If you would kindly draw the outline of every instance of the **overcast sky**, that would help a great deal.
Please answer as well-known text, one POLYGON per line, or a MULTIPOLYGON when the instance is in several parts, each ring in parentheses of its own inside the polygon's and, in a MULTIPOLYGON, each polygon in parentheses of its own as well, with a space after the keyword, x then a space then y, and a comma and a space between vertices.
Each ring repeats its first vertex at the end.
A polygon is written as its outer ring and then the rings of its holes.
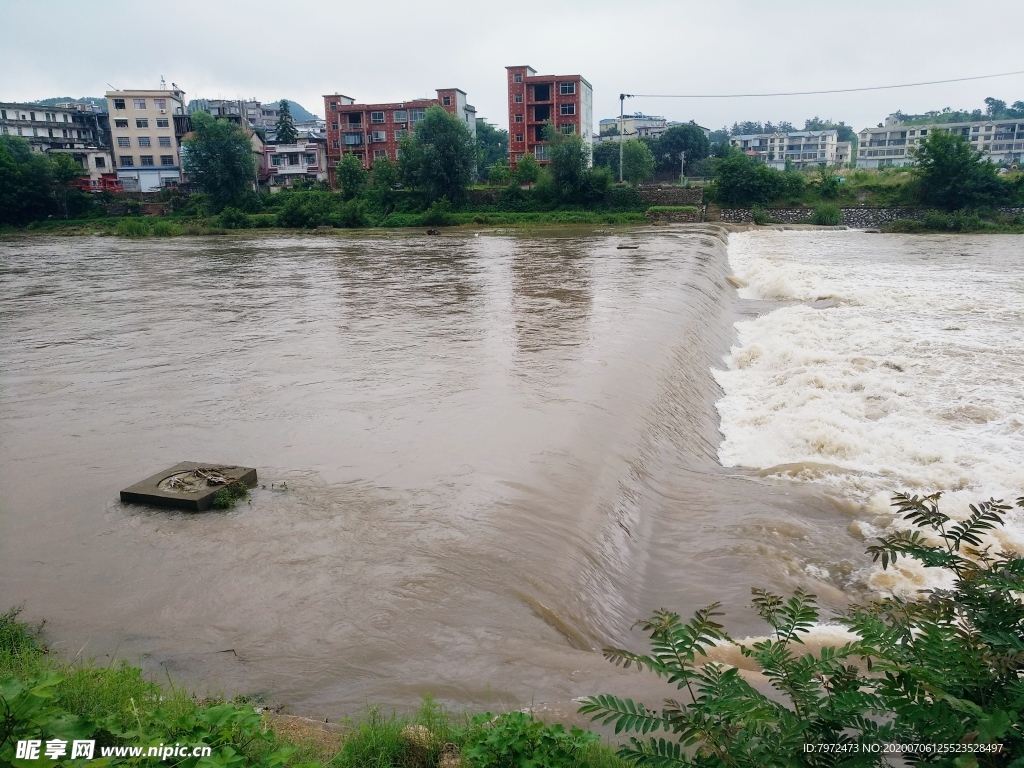
MULTIPOLYGON (((124 0, 0 0, 0 27, 4 52, 0 75, 0 101, 26 101, 55 96, 98 96, 109 88, 157 88, 161 76, 185 89, 188 98, 255 97, 268 103, 284 96, 323 116, 323 94, 341 92, 364 102, 400 101, 431 94, 439 87, 460 87, 488 121, 507 128, 505 65, 529 65, 542 74, 581 74, 594 86, 594 120, 618 115, 618 93, 687 94, 799 91, 895 84, 1024 70, 1024 2, 1017 0, 981 6, 944 0, 773 3, 736 0, 728 3, 650 0, 459 2, 451 0, 395 0, 351 1, 183 0, 144 3, 124 0)), ((988 95, 1011 102, 1024 99, 1024 74, 999 79, 855 94, 776 98, 627 100, 626 109, 716 127, 742 120, 789 120, 798 126, 815 114, 861 128, 879 123, 891 111, 917 112, 946 107, 976 109, 988 95)))

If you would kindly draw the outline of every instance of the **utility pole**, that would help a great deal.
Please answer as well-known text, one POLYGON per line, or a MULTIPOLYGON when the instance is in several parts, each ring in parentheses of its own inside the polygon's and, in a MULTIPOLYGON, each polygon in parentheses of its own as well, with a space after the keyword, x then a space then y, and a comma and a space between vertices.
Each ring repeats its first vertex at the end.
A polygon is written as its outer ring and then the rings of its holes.
POLYGON ((624 99, 626 98, 626 94, 620 92, 620 119, 618 129, 619 127, 619 143, 620 147, 619 158, 619 183, 623 184, 623 154, 624 126, 624 99))
POLYGON ((680 184, 685 186, 685 155, 686 155, 685 151, 680 152, 681 165, 681 169, 680 184))

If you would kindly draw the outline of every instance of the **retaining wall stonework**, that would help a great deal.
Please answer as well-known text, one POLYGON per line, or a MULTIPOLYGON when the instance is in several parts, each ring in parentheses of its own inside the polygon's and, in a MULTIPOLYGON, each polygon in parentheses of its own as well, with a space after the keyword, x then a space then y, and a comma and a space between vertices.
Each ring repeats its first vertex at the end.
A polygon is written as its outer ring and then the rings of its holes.
MULTIPOLYGON (((898 219, 913 220, 921 220, 930 209, 919 207, 900 207, 896 208, 842 208, 840 225, 860 229, 875 228, 898 219)), ((814 210, 806 208, 768 208, 764 211, 771 219, 784 223, 809 223, 814 210)), ((748 209, 722 209, 715 214, 720 216, 721 221, 735 223, 753 223, 752 211, 748 209)), ((1024 209, 1012 207, 999 207, 998 212, 1014 215, 1022 213, 1024 209)))
POLYGON ((649 205, 658 206, 684 206, 691 205, 700 206, 703 201, 703 187, 696 187, 642 185, 637 188, 642 200, 649 205))
POLYGON ((656 224, 679 223, 699 223, 703 221, 703 211, 699 209, 694 211, 654 211, 648 210, 646 213, 646 218, 649 223, 656 224))

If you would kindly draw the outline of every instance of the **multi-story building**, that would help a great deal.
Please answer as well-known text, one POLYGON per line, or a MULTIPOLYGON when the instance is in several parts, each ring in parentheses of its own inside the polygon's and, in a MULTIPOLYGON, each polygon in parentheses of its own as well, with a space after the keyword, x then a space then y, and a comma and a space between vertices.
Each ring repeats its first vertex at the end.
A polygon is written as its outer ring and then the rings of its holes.
POLYGON ((343 154, 352 153, 359 158, 364 168, 370 168, 376 158, 386 157, 396 161, 401 138, 409 133, 424 116, 427 108, 438 104, 464 122, 475 140, 476 132, 476 109, 467 102, 467 94, 458 88, 437 89, 437 97, 394 103, 362 104, 343 94, 324 95, 324 100, 327 119, 327 151, 332 183, 334 167, 343 154))
POLYGON ((853 160, 853 146, 852 142, 848 142, 838 141, 836 147, 835 165, 840 166, 848 166, 853 160))
POLYGON ((44 152, 53 149, 70 149, 105 146, 105 135, 106 122, 97 111, 93 110, 92 105, 66 104, 52 106, 24 103, 0 103, 0 134, 19 136, 28 141, 33 151, 44 152))
POLYGON ((784 133, 756 134, 734 136, 730 138, 730 144, 750 156, 755 157, 769 166, 780 170, 785 168, 788 160, 791 167, 802 168, 822 165, 837 166, 838 134, 836 130, 823 130, 821 131, 796 131, 784 133))
POLYGON ((180 139, 186 119, 184 92, 175 86, 171 89, 110 91, 106 93, 110 117, 113 155, 118 177, 127 191, 152 191, 181 181, 180 139))
POLYGON ((621 135, 627 140, 631 138, 657 138, 670 129, 674 127, 686 125, 694 126, 704 133, 705 137, 710 139, 710 129, 697 125, 695 121, 691 120, 687 122, 671 121, 667 120, 663 117, 649 116, 638 114, 622 116, 621 124, 618 117, 599 120, 599 134, 593 137, 595 143, 618 140, 621 135))
POLYGON ((857 168, 874 168, 888 166, 903 166, 915 163, 914 156, 921 141, 934 131, 946 131, 962 136, 975 149, 997 164, 1019 162, 1024 158, 1024 120, 1017 119, 981 121, 924 125, 904 125, 894 122, 894 116, 890 116, 883 127, 863 129, 859 134, 860 139, 857 160, 857 168))
POLYGON ((326 141, 321 139, 299 138, 294 144, 267 143, 264 150, 265 156, 264 170, 272 192, 279 188, 293 185, 296 180, 302 179, 314 181, 328 181, 328 157, 326 141))
POLYGON ((540 76, 529 66, 506 67, 507 75, 509 118, 509 140, 510 164, 514 167, 525 153, 532 153, 542 165, 548 161, 548 143, 543 132, 549 123, 557 130, 567 134, 576 133, 582 137, 588 149, 592 151, 593 95, 591 84, 580 75, 540 76))

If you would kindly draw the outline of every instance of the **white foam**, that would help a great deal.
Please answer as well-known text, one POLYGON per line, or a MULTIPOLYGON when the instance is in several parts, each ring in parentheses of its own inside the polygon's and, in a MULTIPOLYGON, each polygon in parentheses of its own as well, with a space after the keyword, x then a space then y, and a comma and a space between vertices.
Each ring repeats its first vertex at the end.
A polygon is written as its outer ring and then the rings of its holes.
MULTIPOLYGON (((719 451, 722 464, 762 469, 807 463, 807 473, 786 468, 786 478, 823 485, 835 495, 860 501, 866 511, 886 512, 892 491, 945 492, 943 512, 965 515, 968 502, 992 497, 1010 500, 1024 493, 1024 276, 1019 267, 1024 238, 900 237, 848 232, 770 232, 733 235, 728 254, 733 273, 747 285, 738 291, 743 298, 793 302, 737 327, 738 343, 715 376, 726 395, 718 403, 724 439, 719 451), (834 306, 815 309, 804 302, 834 298, 834 306)), ((1024 553, 1024 521, 1016 511, 1000 536, 1004 545, 1024 553)), ((907 573, 908 582, 919 582, 918 575, 907 573)))

